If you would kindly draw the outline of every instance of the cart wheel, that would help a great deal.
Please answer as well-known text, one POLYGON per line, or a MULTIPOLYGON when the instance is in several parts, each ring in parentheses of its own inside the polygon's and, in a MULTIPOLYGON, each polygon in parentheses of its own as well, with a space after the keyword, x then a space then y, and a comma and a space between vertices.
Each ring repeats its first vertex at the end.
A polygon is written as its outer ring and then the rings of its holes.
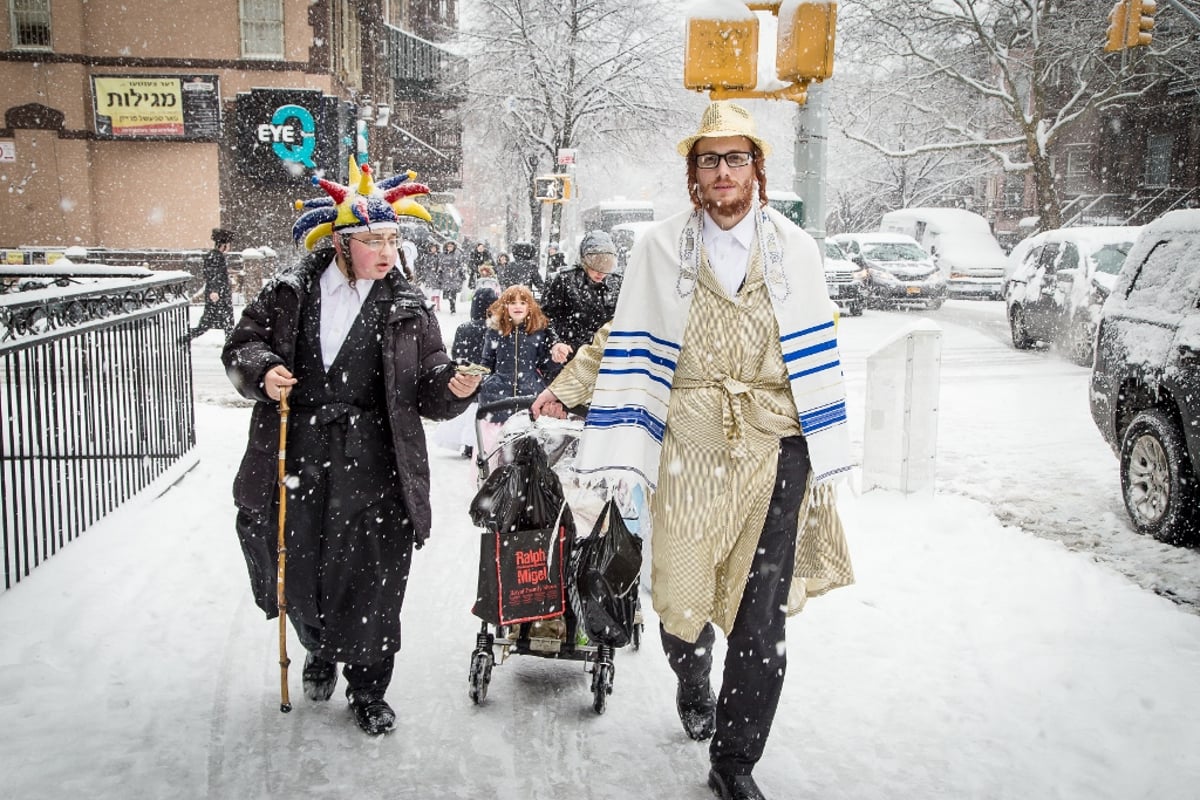
POLYGON ((593 673, 592 687, 593 697, 593 709, 598 714, 603 714, 606 709, 607 696, 612 693, 614 669, 613 664, 601 662, 596 664, 593 673))
POLYGON ((486 698, 494 660, 492 653, 487 651, 476 651, 472 657, 469 676, 470 688, 470 697, 476 705, 481 704, 486 698))
POLYGON ((642 635, 644 626, 641 622, 634 625, 631 641, 631 644, 634 651, 640 650, 642 635))

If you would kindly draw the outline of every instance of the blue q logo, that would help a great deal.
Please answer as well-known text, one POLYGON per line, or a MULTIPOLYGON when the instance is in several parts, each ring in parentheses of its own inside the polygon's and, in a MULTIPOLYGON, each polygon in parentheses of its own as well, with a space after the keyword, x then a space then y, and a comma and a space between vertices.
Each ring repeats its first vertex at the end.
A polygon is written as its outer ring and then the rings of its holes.
POLYGON ((315 147, 315 122, 310 112, 302 106, 289 104, 278 107, 272 117, 270 124, 262 124, 257 127, 257 139, 262 143, 272 142, 272 149, 276 156, 286 162, 297 162, 311 168, 316 168, 312 158, 315 147), (294 119, 298 121, 300 130, 298 142, 294 124, 287 122, 294 119))

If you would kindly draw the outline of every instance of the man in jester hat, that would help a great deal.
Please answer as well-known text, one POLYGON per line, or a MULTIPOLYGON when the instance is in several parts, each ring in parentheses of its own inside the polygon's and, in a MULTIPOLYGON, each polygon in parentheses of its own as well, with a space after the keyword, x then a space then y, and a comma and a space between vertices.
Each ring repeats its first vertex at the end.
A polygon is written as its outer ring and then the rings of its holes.
POLYGON ((254 401, 248 445, 234 484, 238 531, 257 604, 271 617, 277 616, 276 587, 278 512, 277 458, 280 432, 279 399, 285 389, 291 409, 286 442, 286 612, 307 655, 303 671, 304 695, 311 701, 327 701, 333 694, 340 662, 350 707, 358 726, 371 735, 391 730, 396 714, 384 699, 401 642, 401 611, 413 549, 422 547, 431 530, 430 473, 421 418, 450 419, 466 409, 480 377, 458 374, 444 347, 439 325, 420 292, 399 270, 400 216, 431 217, 412 197, 429 192, 411 173, 375 182, 370 167, 350 158, 348 185, 314 177, 328 197, 296 203, 304 212, 293 226, 293 239, 311 251, 299 264, 274 278, 246 308, 221 354, 228 375, 240 394, 254 401))

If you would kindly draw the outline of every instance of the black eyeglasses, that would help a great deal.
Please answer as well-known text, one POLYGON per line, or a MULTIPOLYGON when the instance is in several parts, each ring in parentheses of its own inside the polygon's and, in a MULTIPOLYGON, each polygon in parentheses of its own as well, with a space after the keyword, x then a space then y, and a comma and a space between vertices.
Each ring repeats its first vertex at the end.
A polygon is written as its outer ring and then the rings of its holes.
POLYGON ((722 160, 731 168, 740 168, 749 165, 753 160, 753 153, 743 151, 733 151, 725 153, 702 153, 694 155, 694 161, 697 167, 703 169, 716 169, 722 160))

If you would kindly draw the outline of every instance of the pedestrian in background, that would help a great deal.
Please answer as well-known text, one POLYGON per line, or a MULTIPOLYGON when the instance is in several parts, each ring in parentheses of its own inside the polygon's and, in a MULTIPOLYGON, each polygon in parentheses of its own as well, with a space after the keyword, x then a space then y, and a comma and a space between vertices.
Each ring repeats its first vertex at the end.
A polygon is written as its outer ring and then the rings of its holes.
POLYGON ((545 286, 536 261, 537 249, 533 243, 523 241, 514 243, 512 247, 512 261, 504 267, 497 266, 497 277, 503 289, 518 285, 523 285, 529 288, 537 296, 545 286))
POLYGON ((542 306, 559 336, 574 352, 590 342, 597 331, 613 317, 622 285, 622 276, 614 272, 617 264, 617 251, 611 236, 603 230, 587 231, 581 242, 578 264, 573 268, 561 271, 551 278, 542 299, 542 306))
POLYGON ((431 530, 430 475, 422 418, 448 419, 465 410, 480 378, 458 374, 444 347, 439 325, 420 292, 396 267, 400 245, 399 214, 408 212, 400 176, 375 184, 365 164, 361 171, 351 156, 348 186, 320 180, 329 197, 313 201, 293 227, 293 238, 313 249, 299 264, 272 280, 246 308, 221 355, 231 381, 242 395, 254 401, 248 442, 234 485, 238 532, 257 605, 271 617, 278 615, 276 575, 279 506, 276 463, 281 422, 277 403, 286 388, 291 411, 286 448, 286 612, 307 654, 303 670, 304 695, 312 702, 328 701, 335 689, 339 662, 347 684, 346 695, 357 725, 372 736, 392 729, 396 715, 385 699, 401 642, 401 611, 414 548, 422 547, 431 530))
POLYGON ((220 328, 228 336, 234 325, 232 291, 229 278, 226 254, 234 237, 234 232, 220 228, 214 228, 211 233, 213 248, 204 255, 202 267, 205 307, 197 327, 190 329, 183 341, 189 341, 214 328, 220 328))
POLYGON ((441 297, 448 302, 450 313, 454 314, 456 310, 457 297, 462 288, 464 276, 464 267, 462 258, 455 241, 448 241, 444 244, 442 255, 438 263, 438 267, 436 288, 440 291, 441 297))

